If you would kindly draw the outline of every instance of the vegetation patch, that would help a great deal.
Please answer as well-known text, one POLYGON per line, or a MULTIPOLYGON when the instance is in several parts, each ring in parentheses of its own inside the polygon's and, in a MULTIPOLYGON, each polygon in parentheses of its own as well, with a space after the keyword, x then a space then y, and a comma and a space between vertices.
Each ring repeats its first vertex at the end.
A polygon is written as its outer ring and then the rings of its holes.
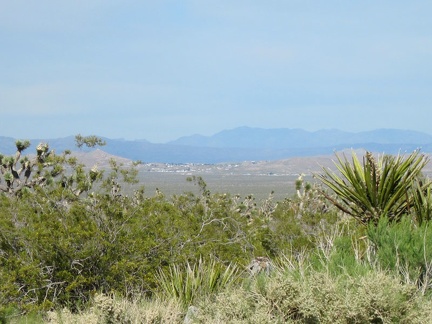
MULTIPOLYGON (((288 322, 311 323, 424 323, 432 320, 430 296, 432 251, 430 180, 420 173, 427 160, 417 151, 408 156, 375 158, 368 152, 363 160, 338 158, 339 174, 325 170, 317 177, 321 182, 308 183, 300 176, 295 183, 295 195, 277 202, 271 194, 259 203, 250 195, 242 196, 210 191, 204 179, 197 175, 187 178, 198 190, 169 196, 160 191, 147 195, 144 187, 138 181, 138 162, 127 167, 112 160, 109 169, 87 168, 67 152, 57 155, 44 143, 38 144, 35 155, 23 156, 29 141, 16 141, 16 155, 0 157, 0 321, 4 323, 34 322, 69 323, 284 323, 288 322)), ((96 137, 77 136, 77 144, 92 146, 105 144, 96 137)))

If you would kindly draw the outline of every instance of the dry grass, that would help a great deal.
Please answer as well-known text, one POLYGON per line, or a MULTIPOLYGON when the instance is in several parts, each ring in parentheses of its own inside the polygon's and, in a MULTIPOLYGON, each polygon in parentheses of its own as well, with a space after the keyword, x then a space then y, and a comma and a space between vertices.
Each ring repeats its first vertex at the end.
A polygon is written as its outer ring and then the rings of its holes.
POLYGON ((68 309, 63 309, 59 311, 55 311, 47 313, 47 323, 78 324, 84 323, 89 324, 107 324, 114 323, 118 324, 165 323, 182 323, 185 314, 180 304, 172 300, 167 300, 163 301, 159 299, 145 300, 137 298, 132 301, 100 294, 95 296, 93 306, 87 310, 73 315, 68 309))
POLYGON ((280 273, 269 278, 258 278, 248 287, 226 292, 204 302, 199 306, 201 310, 197 319, 196 323, 329 323, 428 323, 432 321, 431 301, 417 294, 416 288, 412 286, 401 284, 399 279, 383 272, 374 271, 363 277, 354 277, 346 276, 335 278, 326 273, 320 272, 311 272, 306 277, 296 274, 280 273))
MULTIPOLYGON (((193 316, 188 316, 187 323, 202 323, 211 324, 216 323, 293 323, 432 323, 432 302, 430 298, 419 293, 415 286, 401 282, 400 278, 379 270, 372 270, 364 275, 354 277, 347 274, 334 276, 324 271, 312 270, 302 262, 295 264, 287 259, 285 268, 276 269, 271 275, 259 275, 245 280, 241 286, 232 287, 211 295, 207 295, 202 299, 196 301, 193 316)), ((90 323, 184 323, 187 310, 182 304, 174 299, 166 299, 142 300, 138 298, 132 301, 104 295, 96 295, 92 307, 86 311, 73 315, 66 309, 48 313, 47 323, 90 323)))

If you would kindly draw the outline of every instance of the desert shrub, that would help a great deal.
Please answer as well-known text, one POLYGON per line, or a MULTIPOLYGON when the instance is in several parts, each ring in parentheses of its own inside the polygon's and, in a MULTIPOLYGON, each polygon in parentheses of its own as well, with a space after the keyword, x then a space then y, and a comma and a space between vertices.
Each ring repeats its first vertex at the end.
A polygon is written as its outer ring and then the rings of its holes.
POLYGON ((272 215, 267 227, 261 230, 262 236, 261 240, 265 249, 267 254, 272 257, 280 256, 288 251, 295 253, 299 253, 304 250, 310 250, 315 248, 317 243, 321 237, 341 220, 340 216, 337 211, 331 208, 326 208, 324 204, 321 205, 321 200, 317 193, 315 193, 306 198, 304 197, 300 198, 296 197, 288 198, 278 204, 272 215))
POLYGON ((381 268, 398 272, 404 280, 411 282, 421 287, 424 293, 432 282, 432 260, 432 229, 429 222, 424 222, 419 226, 414 223, 412 219, 404 216, 398 224, 391 224, 387 218, 383 218, 378 222, 377 226, 369 226, 367 232, 373 248, 372 262, 376 262, 381 268))
POLYGON ((199 304, 199 310, 197 323, 222 323, 285 323, 289 322, 310 323, 393 323, 428 322, 432 319, 429 311, 421 304, 425 302, 430 305, 430 301, 418 295, 416 287, 410 284, 401 283, 398 277, 378 270, 370 271, 362 275, 354 276, 344 275, 334 276, 327 272, 302 269, 297 269, 293 271, 279 271, 268 277, 258 276, 246 287, 229 290, 199 304))
MULTIPOLYGON (((272 212, 275 205, 269 197, 265 205, 259 206, 248 196, 242 201, 230 195, 210 192, 202 178, 198 177, 191 178, 200 188, 198 195, 187 193, 169 198, 158 192, 154 197, 145 197, 143 187, 132 191, 131 196, 125 195, 124 184, 136 184, 137 170, 132 166, 127 168, 112 159, 109 170, 87 169, 66 151, 61 155, 57 155, 45 144, 38 145, 35 159, 21 158, 21 154, 30 144, 26 142, 16 141, 17 153, 15 157, 1 157, 1 175, 7 186, 1 187, 0 205, 0 302, 7 307, 11 306, 24 311, 41 310, 67 306, 73 311, 77 311, 89 302, 94 291, 106 293, 114 291, 130 297, 137 292, 150 296, 158 287, 157 272, 169 270, 169 265, 194 264, 201 258, 205 261, 216 260, 225 267, 234 263, 246 266, 254 256, 267 254, 271 236, 267 235, 272 212), (9 179, 16 172, 20 178, 9 179)), ((76 139, 78 146, 104 145, 103 141, 93 136, 83 137, 79 135, 76 139)))
MULTIPOLYGON (((172 197, 173 206, 181 213, 182 218, 188 218, 189 237, 183 245, 183 255, 189 250, 198 251, 202 255, 217 259, 226 264, 231 262, 247 264, 254 255, 266 254, 262 232, 266 230, 268 222, 267 213, 269 208, 262 208, 255 203, 250 201, 253 199, 249 196, 242 201, 237 197, 233 197, 229 194, 223 193, 211 193, 202 178, 196 176, 195 180, 200 187, 200 196, 189 192, 182 195, 172 197)), ((199 255, 194 253, 190 261, 194 262, 198 260, 199 255)))
POLYGON ((70 189, 60 186, 37 188, 20 196, 0 195, 0 271, 3 279, 0 283, 0 299, 4 305, 13 305, 25 311, 46 310, 55 307, 68 306, 71 311, 76 311, 88 303, 94 291, 108 292, 115 291, 128 298, 138 292, 148 296, 158 289, 157 271, 168 270, 170 265, 196 263, 201 257, 205 262, 214 259, 226 267, 231 263, 246 265, 257 254, 262 254, 262 243, 257 233, 265 222, 261 219, 262 211, 253 209, 253 222, 238 210, 238 203, 228 195, 211 193, 206 191, 199 195, 187 193, 168 199, 161 195, 146 197, 141 189, 134 192, 130 197, 124 194, 119 183, 123 176, 127 176, 130 183, 133 179, 133 173, 123 172, 121 167, 113 162, 111 171, 98 189, 81 197, 70 194, 70 189))
POLYGON ((47 312, 45 322, 47 323, 78 324, 82 323, 95 324, 100 324, 117 323, 121 324, 132 323, 182 323, 184 313, 181 305, 172 300, 168 300, 164 301, 156 298, 150 300, 137 296, 131 299, 121 298, 115 295, 96 294, 92 300, 91 307, 75 313, 71 313, 69 309, 65 308, 55 311, 51 311, 47 312))
POLYGON ((362 258, 362 251, 366 248, 363 246, 358 246, 363 244, 363 242, 358 240, 355 236, 349 235, 341 235, 333 239, 333 241, 327 242, 328 246, 326 246, 321 243, 316 252, 311 254, 309 258, 310 265, 312 269, 328 273, 334 276, 340 276, 344 275, 359 276, 363 275, 370 271, 373 267, 368 261, 362 258))
MULTIPOLYGON (((61 311, 49 313, 48 321, 56 322, 175 322, 182 321, 187 307, 192 303, 199 306, 198 318, 216 322, 247 322, 252 323, 297 321, 314 322, 337 322, 337 316, 352 322, 373 321, 388 321, 413 315, 406 305, 412 301, 414 310, 419 308, 412 290, 415 274, 422 287, 429 286, 429 233, 426 213, 419 228, 403 220, 396 226, 383 223, 369 229, 366 236, 365 227, 355 227, 326 203, 317 187, 297 183, 297 196, 276 204, 270 195, 260 206, 251 195, 243 198, 222 193, 211 193, 201 177, 190 177, 199 187, 199 194, 187 193, 166 198, 160 191, 150 198, 145 195, 143 187, 125 193, 124 184, 136 184, 136 170, 111 161, 110 170, 87 169, 67 154, 45 156, 49 149, 43 145, 41 153, 44 161, 32 165, 35 176, 43 174, 46 180, 36 183, 30 188, 20 187, 19 182, 12 183, 6 173, 18 169, 19 162, 10 158, 2 159, 3 177, 9 182, 0 197, 0 318, 5 321, 16 313, 29 313, 57 309, 61 311), (255 256, 266 256, 276 260, 280 268, 269 276, 260 275, 242 280, 241 285, 237 283, 238 274, 255 256), (393 302, 373 289, 381 284, 386 293, 397 296, 393 302), (406 283, 402 284, 392 277, 393 270, 406 275, 406 283), (367 240, 360 237, 369 237, 376 248, 371 255, 367 240), (291 252, 290 261, 278 262, 277 258, 291 252), (372 279, 373 275, 380 276, 381 283, 372 279), (388 273, 375 272, 381 268, 388 269, 388 273)), ((418 197, 418 207, 427 195, 426 187, 420 186, 425 196, 418 197)), ((16 149, 24 150, 28 144, 19 142, 16 149)), ((91 137, 88 143, 92 146, 98 139, 91 137)), ((79 143, 84 143, 85 138, 78 138, 79 143)))

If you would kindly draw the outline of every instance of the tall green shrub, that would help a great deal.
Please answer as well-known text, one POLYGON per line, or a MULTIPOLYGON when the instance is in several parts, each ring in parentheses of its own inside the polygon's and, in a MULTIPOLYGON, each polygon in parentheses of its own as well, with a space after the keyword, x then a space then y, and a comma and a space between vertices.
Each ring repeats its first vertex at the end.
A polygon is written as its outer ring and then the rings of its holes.
POLYGON ((405 280, 416 284, 425 291, 429 287, 432 282, 432 228, 431 224, 425 222, 418 227, 409 217, 403 217, 399 223, 390 223, 387 218, 381 218, 376 226, 369 225, 367 229, 368 236, 374 247, 374 252, 372 256, 372 262, 376 262, 379 267, 400 273, 405 280))
POLYGON ((317 243, 323 235, 338 223, 340 219, 335 208, 327 208, 321 194, 314 189, 309 191, 307 195, 300 197, 295 197, 279 202, 275 210, 272 214, 267 228, 261 229, 262 240, 266 249, 267 254, 271 257, 275 257, 283 254, 287 251, 298 253, 307 250, 311 250, 315 248, 317 243))

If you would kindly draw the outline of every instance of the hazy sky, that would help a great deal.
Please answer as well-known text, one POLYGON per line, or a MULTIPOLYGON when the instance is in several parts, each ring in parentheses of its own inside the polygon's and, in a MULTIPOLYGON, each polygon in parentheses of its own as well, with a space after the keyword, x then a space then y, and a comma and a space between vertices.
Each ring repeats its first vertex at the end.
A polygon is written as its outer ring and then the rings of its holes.
POLYGON ((147 139, 153 142, 162 142, 197 133, 209 136, 221 130, 244 126, 267 128, 302 128, 310 131, 332 128, 357 132, 379 128, 410 129, 432 133, 432 1, 379 1, 235 0, 155 1, 61 0, 0 0, 0 135, 21 138, 51 138, 78 134, 87 135, 94 134, 112 138, 147 139))

